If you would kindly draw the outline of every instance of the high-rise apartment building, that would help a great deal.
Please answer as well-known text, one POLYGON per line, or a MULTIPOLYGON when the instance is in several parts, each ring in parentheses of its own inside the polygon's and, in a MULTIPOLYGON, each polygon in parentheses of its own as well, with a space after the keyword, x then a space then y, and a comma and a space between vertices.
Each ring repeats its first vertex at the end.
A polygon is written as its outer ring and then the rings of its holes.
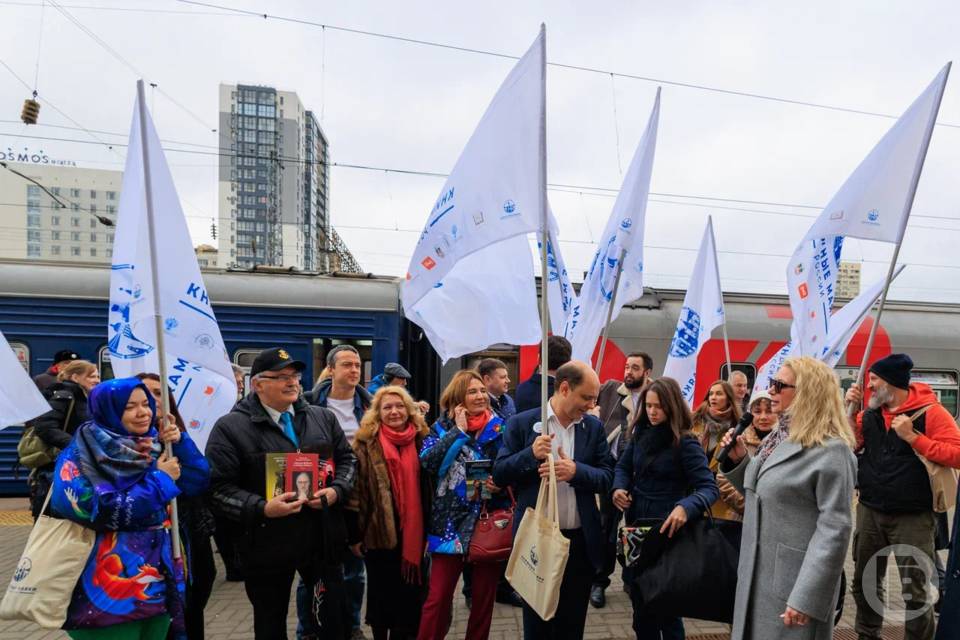
POLYGON ((298 268, 309 271, 329 271, 329 203, 328 142, 313 113, 305 109, 296 93, 280 91, 270 87, 221 84, 219 89, 220 131, 218 258, 221 267, 266 265, 298 268))
POLYGON ((115 227, 103 225, 96 216, 102 216, 115 221, 123 172, 49 164, 11 163, 7 165, 16 172, 0 169, 0 193, 3 197, 2 218, 5 222, 0 229, 0 257, 7 258, 110 263, 115 227))
POLYGON ((836 294, 836 298, 852 299, 859 295, 861 286, 861 264, 844 261, 841 261, 839 265, 836 294))

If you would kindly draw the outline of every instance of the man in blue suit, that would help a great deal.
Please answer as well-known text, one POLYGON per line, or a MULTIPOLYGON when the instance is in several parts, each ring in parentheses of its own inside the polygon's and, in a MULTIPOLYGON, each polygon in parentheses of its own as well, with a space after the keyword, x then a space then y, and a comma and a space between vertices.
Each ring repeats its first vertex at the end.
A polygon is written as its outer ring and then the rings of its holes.
POLYGON ((613 477, 614 461, 610 453, 603 427, 598 418, 586 413, 596 405, 600 386, 598 377, 586 363, 571 361, 556 370, 555 391, 547 403, 547 429, 542 428, 540 408, 521 412, 508 421, 503 444, 493 468, 493 480, 499 486, 514 485, 517 497, 517 514, 524 514, 527 507, 535 506, 542 478, 548 475, 547 455, 553 452, 558 483, 558 506, 561 531, 570 541, 570 551, 562 582, 556 616, 546 623, 528 606, 523 606, 524 640, 543 639, 582 638, 584 629, 592 578, 603 562, 603 533, 595 495, 609 493, 613 477))

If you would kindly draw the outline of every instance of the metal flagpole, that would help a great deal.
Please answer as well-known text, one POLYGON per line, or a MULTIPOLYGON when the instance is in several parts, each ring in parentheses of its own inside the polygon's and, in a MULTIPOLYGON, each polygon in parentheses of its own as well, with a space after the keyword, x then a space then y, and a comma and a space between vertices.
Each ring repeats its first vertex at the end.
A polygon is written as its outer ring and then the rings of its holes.
POLYGON ((540 362, 541 384, 541 425, 543 434, 547 435, 548 377, 547 373, 548 357, 547 335, 549 318, 548 295, 547 285, 548 281, 547 247, 548 235, 546 161, 546 65, 545 24, 542 22, 540 35, 541 43, 541 94, 540 117, 540 156, 539 171, 541 234, 540 248, 541 274, 541 345, 540 362))
MULTIPOLYGON (((713 249, 713 257, 715 265, 715 270, 717 274, 717 283, 720 294, 721 303, 723 306, 723 297, 722 284, 720 281, 720 274, 717 253, 717 246, 712 224, 712 216, 708 216, 708 224, 710 231, 711 242, 713 249)), ((727 366, 727 380, 732 373, 732 362, 730 354, 729 343, 726 324, 725 305, 724 306, 724 320, 722 324, 723 339, 727 366)))
MULTIPOLYGON (((150 250, 151 279, 153 290, 154 316, 158 355, 161 396, 161 405, 160 410, 163 417, 161 424, 165 424, 166 418, 170 412, 170 399, 166 382, 167 374, 166 357, 163 333, 163 323, 160 310, 158 264, 158 252, 156 236, 156 224, 152 190, 152 181, 149 158, 144 83, 142 79, 137 82, 139 121, 147 216, 147 226, 150 250)), ((175 559, 181 558, 178 510, 175 497, 171 502, 171 514, 173 553, 175 559)), ((173 458, 172 444, 168 441, 165 446, 165 453, 173 458)))
MULTIPOLYGON (((904 206, 905 213, 902 217, 901 227, 888 270, 883 288, 856 380, 856 384, 862 388, 865 373, 886 302, 889 288, 893 278, 907 224, 914 200, 919 180, 923 167, 947 80, 953 63, 949 61, 946 66, 946 71, 936 99, 936 106, 929 120, 922 144, 921 151, 918 157, 911 180, 908 195, 904 206)), ((857 408, 855 403, 850 403, 847 407, 848 416, 852 417, 856 414, 857 408)))
POLYGON ((604 328, 602 334, 601 344, 597 359, 595 370, 599 377, 605 353, 606 343, 607 345, 609 327, 612 320, 612 316, 623 268, 623 264, 625 257, 626 249, 622 248, 619 256, 617 272, 615 278, 613 289, 608 307, 604 328))

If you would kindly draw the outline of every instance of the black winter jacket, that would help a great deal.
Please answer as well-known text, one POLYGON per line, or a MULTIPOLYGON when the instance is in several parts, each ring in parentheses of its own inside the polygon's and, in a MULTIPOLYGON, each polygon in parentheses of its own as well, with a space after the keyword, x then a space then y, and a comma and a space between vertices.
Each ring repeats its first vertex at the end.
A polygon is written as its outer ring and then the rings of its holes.
POLYGON ((80 385, 71 381, 57 382, 46 389, 43 394, 50 405, 52 410, 38 417, 32 422, 36 435, 47 445, 61 449, 67 448, 77 427, 90 419, 87 406, 87 397, 80 385), (73 405, 71 410, 71 401, 73 405))
POLYGON ((231 412, 217 421, 206 446, 206 455, 211 468, 212 507, 216 514, 239 525, 235 538, 238 565, 246 575, 285 573, 297 568, 316 567, 315 563, 338 564, 347 540, 342 510, 355 482, 356 458, 333 413, 326 409, 309 405, 301 398, 293 405, 294 425, 300 444, 299 450, 269 416, 255 394, 251 394, 236 404, 231 412), (305 506, 300 513, 281 518, 264 517, 266 478, 266 454, 273 452, 298 452, 319 453, 324 456, 332 455, 336 470, 332 486, 338 494, 338 502, 330 509, 320 511, 305 506))

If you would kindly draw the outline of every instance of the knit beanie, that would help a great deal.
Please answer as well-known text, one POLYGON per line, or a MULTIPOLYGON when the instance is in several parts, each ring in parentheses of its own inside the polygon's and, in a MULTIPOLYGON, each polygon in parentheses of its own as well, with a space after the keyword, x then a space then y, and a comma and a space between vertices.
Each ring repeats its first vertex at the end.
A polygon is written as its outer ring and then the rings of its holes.
POLYGON ((902 389, 909 389, 910 377, 910 372, 914 365, 912 359, 906 354, 892 354, 884 358, 873 363, 869 370, 871 372, 893 386, 902 389))

